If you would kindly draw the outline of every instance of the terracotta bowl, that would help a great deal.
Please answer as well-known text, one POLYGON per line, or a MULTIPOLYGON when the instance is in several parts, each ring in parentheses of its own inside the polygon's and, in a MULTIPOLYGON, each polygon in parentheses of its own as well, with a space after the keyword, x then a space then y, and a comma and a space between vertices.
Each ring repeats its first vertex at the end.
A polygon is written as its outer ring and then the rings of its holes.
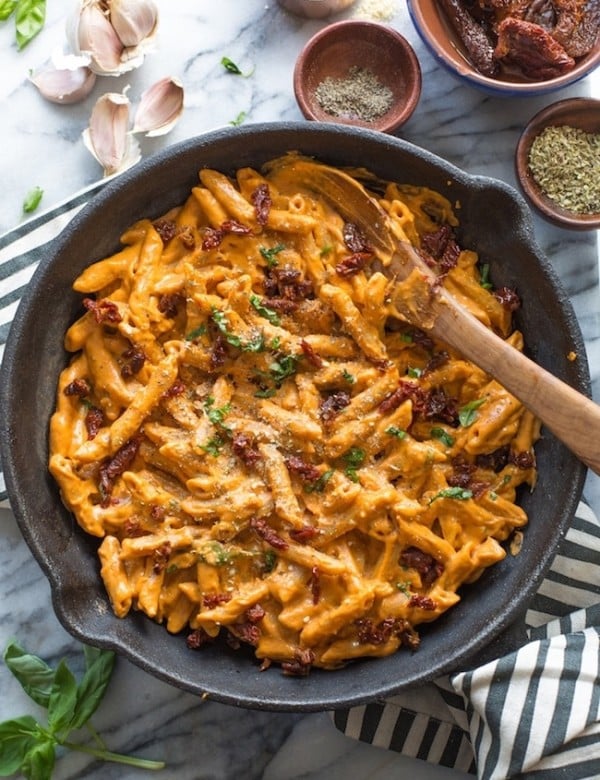
POLYGON ((415 28, 431 53, 440 64, 463 82, 498 96, 530 96, 550 93, 563 88, 580 80, 600 65, 600 35, 596 40, 595 46, 587 55, 579 60, 574 69, 558 77, 543 81, 527 81, 515 75, 510 77, 503 75, 498 78, 487 77, 478 72, 470 61, 463 45, 440 6, 440 0, 407 0, 408 10, 415 28))
POLYGON ((297 60, 294 72, 294 91, 302 113, 307 119, 365 127, 389 133, 398 128, 410 118, 418 103, 421 90, 421 69, 417 58, 411 46, 402 35, 387 26, 366 21, 348 20, 332 24, 322 29, 311 38, 301 52, 297 60), (383 85, 391 91, 391 105, 382 115, 369 121, 362 119, 355 115, 336 115, 325 110, 320 103, 316 92, 325 79, 345 80, 353 67, 365 68, 383 85))
POLYGON ((515 161, 516 175, 524 194, 541 215, 554 224, 565 228, 579 230, 600 229, 600 212, 592 214, 582 214, 567 210, 545 194, 536 181, 532 173, 529 162, 530 152, 533 142, 548 126, 568 126, 580 129, 588 133, 600 134, 600 100, 589 98, 571 98, 554 103, 541 110, 532 118, 523 131, 516 148, 515 161))

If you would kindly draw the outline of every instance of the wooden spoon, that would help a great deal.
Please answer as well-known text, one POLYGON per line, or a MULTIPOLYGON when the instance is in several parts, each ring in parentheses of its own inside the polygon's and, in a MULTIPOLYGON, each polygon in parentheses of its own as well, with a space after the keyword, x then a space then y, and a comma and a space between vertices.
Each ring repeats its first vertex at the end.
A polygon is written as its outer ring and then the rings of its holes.
POLYGON ((393 302, 399 316, 451 346, 495 379, 517 398, 583 462, 596 473, 600 475, 600 407, 583 395, 535 363, 487 328, 447 292, 410 244, 393 240, 386 213, 356 179, 340 170, 307 159, 291 156, 275 161, 275 169, 300 185, 328 199, 346 219, 360 228, 384 263, 381 270, 396 281, 393 302))

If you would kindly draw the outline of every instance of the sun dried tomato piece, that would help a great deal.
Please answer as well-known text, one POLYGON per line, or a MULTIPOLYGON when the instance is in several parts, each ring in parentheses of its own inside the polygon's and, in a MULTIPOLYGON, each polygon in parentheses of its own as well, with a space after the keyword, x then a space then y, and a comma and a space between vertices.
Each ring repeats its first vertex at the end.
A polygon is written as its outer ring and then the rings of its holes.
POLYGON ((138 452, 141 442, 141 436, 139 435, 133 437, 120 447, 114 455, 100 465, 99 474, 99 486, 101 494, 103 497, 103 503, 108 500, 114 486, 116 480, 133 462, 138 452))
POLYGON ((66 396, 76 396, 82 398, 88 396, 91 392, 91 387, 87 380, 82 378, 78 378, 66 385, 63 391, 66 396))
POLYGON ((185 298, 183 294, 179 293, 173 293, 169 294, 163 294, 159 297, 157 305, 159 311, 167 317, 172 319, 176 317, 179 311, 179 307, 185 304, 185 298))
POLYGON ((524 451, 519 453, 511 452, 509 456, 509 461, 520 469, 526 470, 532 468, 535 464, 535 458, 532 452, 528 451, 524 451))
POLYGON ((314 662, 314 652, 308 648, 296 648, 294 651, 294 656, 293 660, 283 662, 281 665, 282 670, 285 675, 300 677, 308 675, 314 662))
POLYGON ((302 339, 300 343, 301 348, 304 355, 308 360, 311 364, 317 368, 321 368, 323 365, 323 360, 314 349, 306 340, 302 339))
POLYGON ((262 183, 251 193, 251 201, 254 207, 256 218, 259 225, 263 226, 267 224, 269 215, 272 205, 272 201, 269 189, 267 183, 262 183))
POLYGON ((231 600, 232 596, 228 593, 222 592, 220 593, 204 594, 202 598, 202 605, 207 609, 213 609, 231 600))
POLYGON ((517 311, 521 307, 521 302, 520 298, 514 289, 506 287, 501 287, 493 291, 493 295, 502 305, 506 309, 511 312, 517 311))
POLYGON ((133 345, 122 353, 122 357, 126 362, 123 363, 121 367, 121 375, 125 378, 130 378, 138 373, 142 369, 146 359, 146 355, 140 346, 137 345, 133 345))
POLYGON ((265 616, 266 612, 264 608, 258 603, 246 608, 245 615, 246 619, 251 623, 257 623, 261 621, 265 616))
POLYGON ((193 631, 187 636, 186 641, 187 647, 194 650, 198 649, 214 640, 203 628, 198 628, 193 631))
MULTIPOLYGON (((293 301, 299 301, 308 298, 314 294, 314 289, 311 281, 302 279, 302 274, 299 270, 290 266, 281 267, 269 267, 265 269, 265 278, 263 284, 266 297, 270 299, 274 298, 281 298, 293 301)), ((274 309, 269 299, 268 305, 274 309)))
POLYGON ((365 252, 371 254, 373 253, 373 249, 367 240, 364 234, 358 226, 354 223, 346 222, 343 227, 343 238, 345 245, 351 253, 361 253, 365 252))
POLYGON ((319 468, 309 463, 300 457, 291 455, 285 458, 285 464, 288 470, 298 475, 302 479, 309 482, 313 482, 319 478, 321 474, 319 468))
POLYGON ((242 432, 234 432, 232 439, 232 449, 235 455, 239 457, 244 462, 246 466, 253 467, 262 460, 262 456, 256 444, 256 440, 249 434, 242 432))
POLYGON ((420 594, 413 594, 409 601, 409 606, 418 608, 422 609, 426 611, 434 611, 436 608, 436 604, 434 600, 430 597, 420 594))
POLYGON ((89 440, 94 439, 104 424, 104 414, 101 409, 93 406, 88 409, 84 420, 89 440))
POLYGON ((185 393, 186 387, 183 381, 176 379, 169 389, 164 392, 162 397, 166 399, 172 398, 181 395, 185 393))
POLYGON ((362 251, 364 252, 356 252, 342 259, 335 267, 336 273, 343 278, 347 278, 357 274, 373 259, 374 254, 371 252, 362 251))
POLYGON ((108 299, 103 299, 99 301, 88 298, 84 298, 82 304, 87 310, 92 312, 95 320, 99 325, 104 323, 115 324, 121 322, 122 318, 118 306, 113 302, 108 299))
POLYGON ((264 518, 253 517, 250 521, 250 525, 256 532, 260 538, 276 549, 282 550, 286 550, 289 548, 289 544, 275 532, 275 531, 267 522, 264 518))
POLYGON ((443 564, 435 559, 432 555, 414 546, 410 546, 403 551, 400 555, 399 560, 401 564, 417 571, 421 577, 421 580, 424 585, 429 585, 443 573, 444 569, 443 564))
POLYGON ((351 400, 349 393, 343 391, 339 391, 332 394, 325 399, 320 406, 319 415, 324 424, 330 424, 337 414, 349 405, 351 400))
POLYGON ((497 60, 510 65, 518 67, 527 78, 538 80, 548 80, 562 75, 572 70, 575 65, 575 60, 569 56, 561 44, 553 38, 551 34, 543 29, 540 25, 511 17, 507 17, 497 27, 498 40, 493 54, 497 60))
POLYGON ((153 222, 153 226, 163 242, 165 244, 172 240, 177 233, 177 224, 172 220, 162 218, 153 222))
POLYGON ((301 528, 290 530, 290 537, 297 543, 304 544, 312 540, 319 535, 319 530, 314 526, 310 525, 306 525, 301 528))
POLYGON ((314 566, 311 571, 311 576, 309 580, 309 586, 310 586, 313 604, 316 605, 319 603, 321 594, 321 586, 320 571, 318 567, 314 566))
POLYGON ((166 541, 159 546, 159 547, 155 549, 152 556, 153 562, 153 571, 156 575, 165 569, 172 551, 172 547, 170 541, 166 541))
POLYGON ((362 644, 373 644, 378 645, 386 643, 392 637, 396 623, 396 618, 387 618, 376 624, 369 618, 361 618, 356 621, 358 642, 362 644))

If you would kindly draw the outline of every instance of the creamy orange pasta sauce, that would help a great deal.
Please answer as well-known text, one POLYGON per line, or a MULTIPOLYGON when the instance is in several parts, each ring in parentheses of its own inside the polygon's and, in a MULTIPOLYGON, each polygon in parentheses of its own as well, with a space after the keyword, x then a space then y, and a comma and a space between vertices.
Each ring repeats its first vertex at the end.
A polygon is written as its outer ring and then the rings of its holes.
MULTIPOLYGON (((261 171, 245 168, 232 177, 204 169, 185 203, 158 220, 142 220, 125 232, 119 252, 86 268, 73 285, 83 297, 85 312, 68 330, 64 344, 74 358, 61 374, 51 429, 49 466, 66 504, 86 532, 100 538, 100 571, 115 614, 123 618, 135 608, 175 633, 186 632, 190 647, 198 647, 225 632, 230 641, 250 644, 265 667, 275 661, 289 674, 304 674, 313 666, 334 669, 356 657, 389 655, 401 646, 418 647, 417 624, 434 620, 459 600, 459 589, 506 555, 502 543, 528 520, 516 501, 518 485, 535 483, 534 445, 540 425, 522 405, 486 374, 390 311, 390 284, 360 231, 276 164, 261 171)), ((447 199, 425 188, 389 184, 378 198, 396 238, 411 242, 426 257, 448 290, 488 326, 521 350, 522 335, 512 329, 507 297, 492 290, 474 252, 458 247, 454 235, 457 219, 447 199)))

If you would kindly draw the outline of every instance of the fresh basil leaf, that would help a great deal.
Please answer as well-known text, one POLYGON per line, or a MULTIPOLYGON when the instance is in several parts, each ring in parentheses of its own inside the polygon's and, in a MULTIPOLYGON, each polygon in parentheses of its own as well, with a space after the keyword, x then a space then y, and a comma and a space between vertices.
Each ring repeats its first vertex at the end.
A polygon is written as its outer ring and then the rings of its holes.
POLYGON ((481 266, 480 275, 480 286, 485 289, 489 290, 493 288, 490 278, 489 272, 490 272, 489 264, 486 263, 481 266))
POLYGON ((233 126, 238 126, 242 124, 245 120, 247 116, 247 112, 243 111, 240 111, 236 118, 230 121, 229 124, 233 126))
POLYGON ((430 430, 431 436, 441 441, 444 445, 448 447, 452 447, 454 443, 454 438, 443 428, 439 427, 435 427, 430 430))
POLYGON ((473 497, 473 491, 456 486, 442 489, 429 500, 429 504, 440 498, 448 498, 460 500, 467 500, 473 497))
POLYGON ((305 492, 310 493, 316 492, 317 493, 322 493, 334 473, 334 469, 329 469, 322 473, 314 482, 306 484, 304 487, 305 492))
POLYGON ((366 457, 365 451, 358 447, 352 447, 343 455, 343 459, 346 465, 344 472, 349 479, 354 482, 358 482, 358 478, 357 469, 362 466, 366 457))
POLYGON ((469 427, 474 422, 477 417, 477 409, 485 402, 486 398, 480 398, 472 401, 464 405, 459 411, 459 422, 464 427, 469 427))
POLYGON ((241 69, 237 65, 237 64, 228 57, 224 55, 221 59, 221 65, 230 73, 237 75, 241 75, 242 73, 241 69))
POLYGON ((260 247, 259 250, 261 255, 266 262, 269 267, 276 267, 278 264, 277 254, 285 249, 285 244, 278 244, 272 248, 260 247))
POLYGON ((263 304, 261 297, 255 294, 250 294, 250 302, 253 307, 260 316, 268 320, 272 325, 277 326, 280 324, 280 319, 276 311, 263 304))
POLYGON ((0 776, 6 777, 16 773, 21 767, 26 755, 36 744, 39 731, 37 722, 33 717, 27 715, 6 721, 0 723, 0 776))
POLYGON ((15 9, 17 4, 17 0, 0 0, 0 21, 5 21, 11 16, 15 9))
POLYGON ((5 649, 3 656, 5 664, 16 678, 30 698, 42 707, 47 708, 54 680, 55 671, 41 659, 35 655, 27 653, 16 641, 12 640, 5 649))
POLYGON ((79 729, 87 722, 97 709, 104 696, 111 677, 115 661, 115 656, 113 652, 84 646, 84 653, 86 661, 86 671, 77 688, 76 704, 71 724, 72 729, 79 729))
POLYGON ((28 193, 23 202, 22 208, 24 213, 32 213, 37 209, 42 199, 44 192, 42 188, 38 186, 36 186, 28 193))
POLYGON ((399 439, 404 439, 407 435, 405 431, 397 426, 392 425, 385 429, 385 433, 389 435, 393 436, 399 439))
POLYGON ((46 4, 45 0, 18 0, 15 10, 16 36, 17 44, 19 50, 25 47, 42 29, 45 22, 46 8, 46 4))
POLYGON ((77 700, 77 682, 73 674, 68 667, 66 662, 63 658, 57 668, 48 706, 48 725, 52 733, 59 733, 70 729, 74 714, 77 700))
POLYGON ((48 738, 39 742, 30 749, 24 758, 20 768, 23 775, 29 780, 51 780, 55 762, 55 742, 48 738))

